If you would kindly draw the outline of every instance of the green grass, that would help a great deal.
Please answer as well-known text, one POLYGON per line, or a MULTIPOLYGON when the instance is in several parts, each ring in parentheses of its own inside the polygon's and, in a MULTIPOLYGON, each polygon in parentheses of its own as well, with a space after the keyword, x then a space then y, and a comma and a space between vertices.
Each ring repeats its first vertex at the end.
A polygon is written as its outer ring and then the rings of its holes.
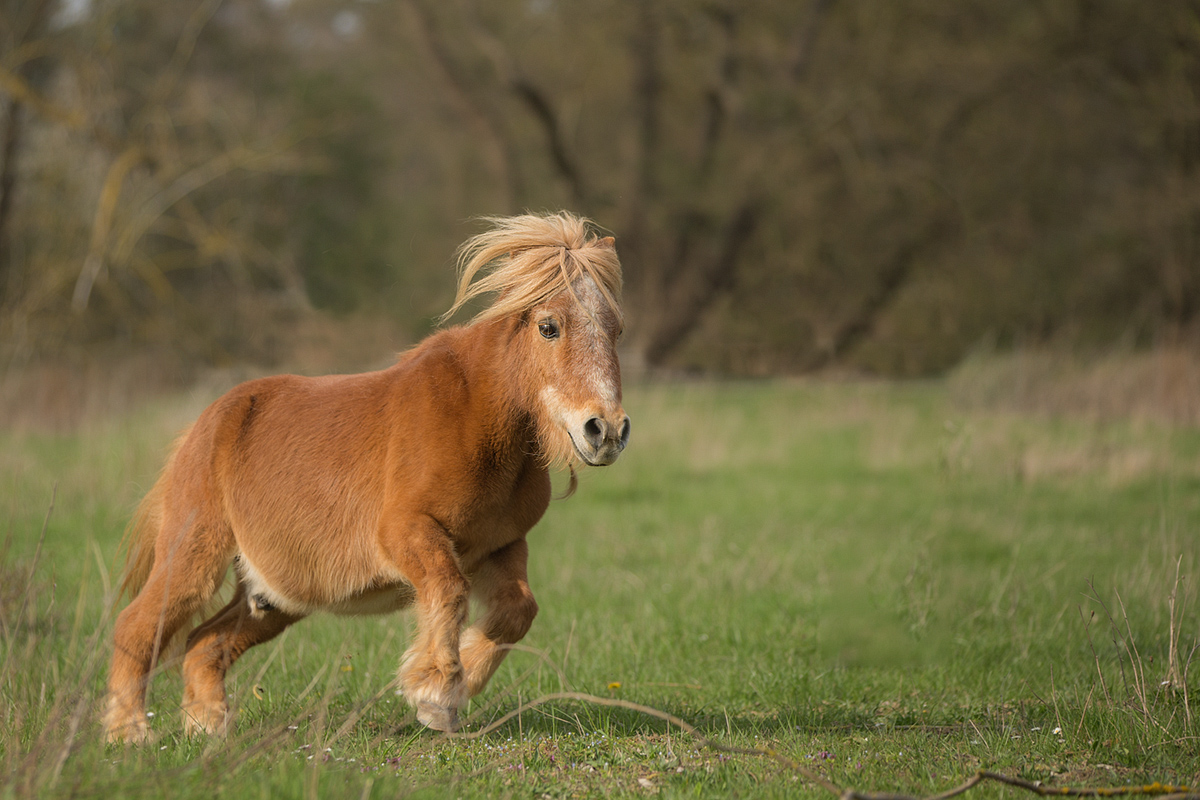
MULTIPOLYGON (((625 404, 635 423, 631 448, 615 467, 584 473, 577 496, 554 504, 531 538, 531 581, 542 611, 528 637, 469 710, 471 730, 542 694, 570 690, 624 699, 675 714, 726 745, 773 748, 847 787, 924 794, 950 787, 983 768, 1053 784, 1200 783, 1199 668, 1167 686, 1172 662, 1180 678, 1200 637, 1200 429, 958 409, 943 385, 771 383, 630 386, 625 404)), ((167 670, 151 686, 155 744, 135 749, 102 745, 95 713, 106 669, 111 597, 120 532, 173 435, 209 398, 187 397, 65 435, 0 432, 0 523, 8 535, 0 570, 0 797, 368 797, 648 795, 668 797, 819 796, 825 792, 774 760, 706 751, 674 727, 626 709, 559 701, 531 709, 485 738, 453 741, 418 729, 403 702, 387 690, 412 625, 406 616, 309 619, 241 659, 228 683, 239 712, 236 732, 223 742, 181 737, 178 673, 167 670)), ((971 794, 996 796, 1014 791, 988 785, 971 794)))

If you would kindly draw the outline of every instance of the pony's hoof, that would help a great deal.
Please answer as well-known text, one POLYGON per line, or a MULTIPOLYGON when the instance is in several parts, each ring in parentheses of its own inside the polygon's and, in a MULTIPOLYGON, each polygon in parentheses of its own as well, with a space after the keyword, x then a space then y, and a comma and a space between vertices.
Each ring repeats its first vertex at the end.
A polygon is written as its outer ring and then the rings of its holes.
POLYGON ((417 713, 417 718, 420 723, 431 729, 451 733, 456 732, 459 726, 457 709, 450 707, 441 706, 426 702, 418 704, 417 713))
POLYGON ((202 713, 184 711, 184 733, 188 738, 209 736, 220 737, 227 735, 230 721, 226 711, 223 707, 216 711, 207 710, 202 713))
POLYGON ((150 737, 148 726, 142 719, 123 724, 117 723, 107 723, 105 733, 105 741, 109 744, 139 745, 147 743, 150 737))

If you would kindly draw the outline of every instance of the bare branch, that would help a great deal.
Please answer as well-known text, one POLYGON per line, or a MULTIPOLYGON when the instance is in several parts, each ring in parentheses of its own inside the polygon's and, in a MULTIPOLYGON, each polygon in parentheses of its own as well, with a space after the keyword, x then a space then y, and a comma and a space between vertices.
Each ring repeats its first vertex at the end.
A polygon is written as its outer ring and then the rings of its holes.
MULTIPOLYGON (((275 171, 280 154, 286 154, 293 142, 284 140, 269 148, 258 150, 247 147, 240 147, 223 152, 184 173, 145 201, 135 213, 118 238, 114 256, 115 261, 122 262, 129 258, 136 244, 162 214, 181 200, 206 185, 236 170, 243 169, 264 172, 275 171)), ((283 164, 291 163, 284 158, 283 164)))
POLYGON ((635 64, 634 91, 637 126, 637 150, 634 162, 634 188, 629 211, 635 228, 639 228, 642 209, 656 193, 656 186, 654 166, 658 158, 662 86, 661 63, 661 24, 653 0, 639 0, 637 30, 634 37, 633 50, 635 64))
POLYGON ((663 308, 671 311, 662 315, 645 348, 647 363, 660 363, 676 349, 699 324, 704 314, 720 294, 733 286, 743 249, 751 239, 761 220, 762 202, 756 195, 744 200, 729 217, 722 232, 718 249, 710 260, 694 265, 690 254, 695 236, 709 225, 706 220, 694 213, 680 226, 675 267, 663 279, 674 280, 674 287, 663 287, 668 296, 664 298, 663 308))
POLYGON ((191 14, 180 36, 170 61, 159 77, 150 100, 155 104, 162 103, 175 89, 183 72, 193 53, 200 35, 205 27, 215 14, 223 0, 203 0, 191 14))
POLYGON ((803 371, 813 371, 828 365, 856 346, 872 332, 882 313, 892 302, 906 284, 920 255, 947 232, 948 227, 942 220, 935 220, 927 225, 922 232, 902 243, 894 252, 880 271, 876 286, 850 317, 843 322, 828 345, 816 351, 804 366, 803 371))
POLYGON ((28 105, 34 112, 47 119, 64 125, 74 130, 81 130, 87 127, 88 121, 85 115, 76 110, 62 107, 46 99, 33 90, 23 77, 0 66, 0 89, 9 94, 13 101, 28 105))
POLYGON ((486 157, 499 184, 503 187, 510 210, 515 210, 523 193, 519 169, 514 163, 514 148, 501 124, 490 109, 477 98, 435 26, 431 16, 420 0, 410 0, 404 5, 408 9, 418 38, 428 53, 453 101, 476 133, 478 139, 485 144, 486 157))
POLYGON ((791 79, 795 82, 801 81, 806 74, 812 58, 812 52, 829 12, 835 0, 812 0, 809 6, 809 12, 804 24, 797 32, 793 41, 789 72, 791 79))
POLYGON ((20 147, 24 125, 22 104, 12 99, 8 105, 5 123, 3 146, 0 152, 0 237, 0 306, 3 304, 9 292, 9 277, 11 273, 11 221, 14 204, 14 192, 16 181, 16 162, 20 147))
POLYGON ((586 206, 587 195, 579 165, 568 152, 556 114, 547 95, 528 79, 523 77, 515 77, 510 84, 515 93, 529 109, 542 128, 546 138, 551 158, 558 172, 568 184, 573 203, 578 206, 586 206))
POLYGON ((737 62, 735 45, 737 25, 737 18, 732 11, 723 8, 710 10, 710 15, 721 29, 724 49, 716 78, 710 85, 705 93, 705 118, 697 171, 698 183, 705 183, 712 175, 717 147, 720 141, 729 113, 729 96, 732 92, 737 75, 737 62))
POLYGON ((554 168, 568 185, 573 205, 586 208, 589 197, 584 181, 579 159, 571 153, 563 134, 558 114, 547 91, 535 84, 532 79, 525 75, 500 39, 472 14, 469 18, 471 30, 480 50, 490 61, 500 83, 512 91, 517 98, 530 112, 542 130, 554 168))
POLYGON ((92 290, 103 269, 105 252, 118 200, 127 175, 145 158, 145 152, 138 146, 129 148, 113 162, 108 171, 102 187, 93 224, 90 245, 79 276, 76 282, 72 298, 72 308, 77 314, 86 310, 92 290))
POLYGON ((0 65, 0 87, 9 93, 2 151, 3 163, 0 167, 0 305, 4 302, 9 291, 13 269, 12 258, 12 221, 17 174, 17 167, 26 123, 24 109, 27 104, 37 112, 51 116, 59 115, 74 122, 77 117, 45 100, 30 85, 29 70, 31 61, 44 54, 46 47, 42 34, 47 23, 52 6, 50 0, 40 0, 29 8, 22 30, 15 38, 15 47, 5 54, 5 60, 13 71, 0 65))

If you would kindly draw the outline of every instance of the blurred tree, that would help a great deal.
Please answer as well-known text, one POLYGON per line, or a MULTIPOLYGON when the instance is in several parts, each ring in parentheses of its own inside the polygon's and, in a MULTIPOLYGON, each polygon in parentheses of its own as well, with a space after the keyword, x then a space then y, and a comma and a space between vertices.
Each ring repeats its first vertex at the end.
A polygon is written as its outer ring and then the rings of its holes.
MULTIPOLYGON (((252 0, 201 0, 181 15, 176 7, 145 0, 92 0, 77 15, 30 26, 25 47, 39 55, 44 77, 39 90, 9 68, 10 108, 31 107, 37 142, 5 159, 3 174, 24 175, 25 191, 15 192, 0 182, 21 239, 19 252, 0 248, 4 281, 3 323, 26 350, 52 349, 64 341, 175 339, 174 345, 207 359, 269 357, 255 328, 273 313, 305 308, 312 287, 316 304, 344 308, 382 281, 367 232, 383 212, 368 176, 379 151, 346 145, 374 125, 372 106, 336 73, 317 76, 305 68, 315 44, 297 50, 287 36, 304 34, 303 23, 280 27, 279 10, 252 0), (355 241, 358 268, 346 275, 327 259, 338 241, 355 241)), ((9 61, 19 58, 19 48, 6 51, 9 61)))
POLYGON ((418 335, 449 300, 448 256, 471 229, 470 216, 570 206, 614 231, 626 267, 629 355, 645 365, 756 374, 847 365, 894 376, 947 369, 978 343, 1155 341, 1200 336, 1200 110, 1200 2, 1150 4, 1137 0, 1032 0, 1026 3, 835 0, 633 0, 394 0, 190 0, 187 14, 151 0, 98 0, 61 7, 46 0, 10 0, 0 6, 0 90, 5 98, 0 158, 0 330, 5 340, 48 349, 56 342, 174 337, 202 356, 263 354, 250 333, 308 304, 341 312, 370 307, 397 315, 418 335), (223 323, 232 308, 247 324, 223 323))
POLYGON ((7 92, 7 100, 4 111, 2 142, 0 146, 0 265, 0 305, 10 292, 11 270, 12 214, 17 185, 16 164, 21 151, 27 125, 26 105, 32 104, 43 113, 53 115, 62 113, 46 105, 40 96, 47 73, 43 67, 44 55, 41 46, 52 11, 51 0, 8 0, 3 7, 3 25, 0 29, 0 49, 6 56, 0 68, 0 77, 7 92))
POLYGON ((676 349, 739 269, 745 247, 758 224, 766 202, 760 185, 763 162, 758 152, 739 153, 733 118, 743 55, 737 39, 744 12, 715 5, 699 9, 642 0, 627 15, 625 6, 606 2, 563 3, 432 3, 410 0, 406 32, 428 57, 426 67, 470 125, 474 140, 486 144, 487 172, 499 186, 504 208, 574 206, 618 231, 627 273, 627 305, 637 354, 650 363, 661 364, 676 349))
POLYGON ((394 34, 429 55, 422 66, 451 101, 446 111, 469 120, 460 150, 483 149, 495 210, 572 204, 615 229, 627 269, 631 346, 644 361, 743 371, 810 370, 834 363, 853 363, 893 375, 946 368, 982 338, 1037 340, 1057 336, 1152 336, 1193 324, 1195 222, 1186 155, 1195 110, 1197 6, 1183 3, 1163 9, 1136 2, 1042 2, 1003 7, 979 0, 949 6, 927 0, 888 4, 826 0, 690 4, 673 0, 478 3, 411 1, 394 34))

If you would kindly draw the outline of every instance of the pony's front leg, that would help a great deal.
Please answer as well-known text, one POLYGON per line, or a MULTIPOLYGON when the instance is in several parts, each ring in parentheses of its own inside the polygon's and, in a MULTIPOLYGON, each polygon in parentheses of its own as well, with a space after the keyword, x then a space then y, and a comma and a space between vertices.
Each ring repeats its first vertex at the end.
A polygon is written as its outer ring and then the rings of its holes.
POLYGON ((403 658, 399 676, 402 691, 409 703, 416 708, 418 721, 432 729, 452 732, 458 728, 458 711, 466 702, 468 695, 459 650, 460 633, 468 614, 469 584, 460 569, 453 545, 446 530, 430 517, 421 517, 385 527, 383 538, 385 550, 415 589, 416 597, 417 632, 413 643, 403 658))
POLYGON ((521 640, 528 631, 538 611, 538 607, 527 581, 528 546, 522 538, 491 554, 482 562, 472 580, 473 592, 486 606, 486 614, 463 633, 461 645, 462 658, 470 695, 474 696, 484 688, 509 651, 508 646, 521 640))

